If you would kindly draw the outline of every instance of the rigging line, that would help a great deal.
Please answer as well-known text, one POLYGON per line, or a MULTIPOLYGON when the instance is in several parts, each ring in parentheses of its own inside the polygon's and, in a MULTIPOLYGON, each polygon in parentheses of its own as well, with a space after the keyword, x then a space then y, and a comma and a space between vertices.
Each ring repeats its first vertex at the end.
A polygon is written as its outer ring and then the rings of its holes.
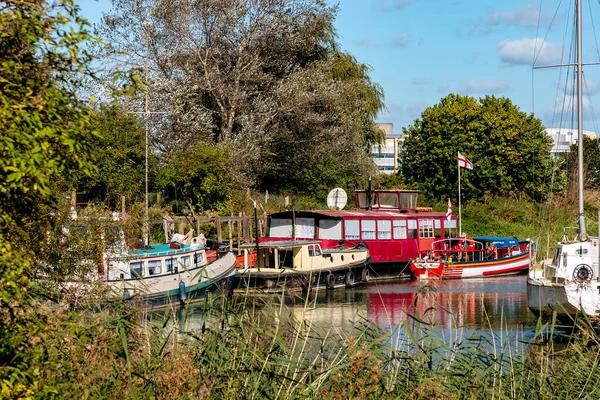
POLYGON ((558 12, 562 3, 562 0, 561 0, 555 12, 548 28, 545 35, 539 50, 534 56, 533 63, 534 66, 536 62, 540 55, 547 37, 548 37, 550 30, 553 24, 556 19, 558 12))
POLYGON ((594 19, 591 7, 591 4, 589 0, 588 1, 588 5, 590 18, 592 27, 595 44, 595 47, 597 51, 598 56, 598 60, 600 60, 600 50, 598 47, 598 42, 595 28, 594 19))
POLYGON ((534 43, 534 49, 532 61, 532 67, 535 63, 535 57, 537 50, 537 44, 539 37, 539 32, 541 17, 543 0, 540 0, 540 6, 539 8, 537 21, 536 32, 534 43))
POLYGON ((598 127, 598 122, 596 118, 596 115, 594 106, 591 97, 590 92, 585 74, 583 77, 583 83, 585 87, 586 98, 588 99, 590 113, 592 117, 592 121, 594 128, 594 132, 599 132, 598 127))

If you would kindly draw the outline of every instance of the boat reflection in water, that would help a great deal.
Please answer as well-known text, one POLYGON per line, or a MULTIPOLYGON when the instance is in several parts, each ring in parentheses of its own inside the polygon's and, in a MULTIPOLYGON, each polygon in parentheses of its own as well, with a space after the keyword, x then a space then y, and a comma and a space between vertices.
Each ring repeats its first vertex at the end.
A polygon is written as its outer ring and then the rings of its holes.
POLYGON ((378 283, 350 290, 319 293, 307 308, 302 304, 291 305, 297 318, 302 318, 316 327, 327 329, 331 328, 348 331, 365 318, 375 323, 384 330, 394 332, 405 328, 419 326, 418 320, 432 324, 431 328, 441 332, 455 330, 462 330, 461 336, 466 338, 476 334, 494 333, 494 335, 517 337, 527 339, 533 336, 537 319, 527 308, 525 276, 516 276, 478 279, 425 282, 414 281, 399 283, 378 283))
MULTIPOLYGON (((433 331, 441 336, 467 339, 475 335, 483 335, 504 338, 508 337, 523 340, 532 339, 537 319, 527 308, 525 275, 478 279, 437 281, 431 282, 415 281, 387 283, 372 283, 366 286, 343 290, 320 290, 306 301, 296 296, 285 297, 286 305, 297 321, 303 321, 313 329, 320 332, 341 333, 348 333, 361 326, 367 320, 376 324, 385 331, 392 333, 392 341, 399 338, 407 327, 414 329, 427 324, 418 324, 417 319, 432 325, 426 327, 429 333, 433 331)), ((203 318, 200 309, 188 316, 185 329, 193 329, 200 325, 203 318)), ((282 297, 274 295, 273 300, 277 301, 282 297)))

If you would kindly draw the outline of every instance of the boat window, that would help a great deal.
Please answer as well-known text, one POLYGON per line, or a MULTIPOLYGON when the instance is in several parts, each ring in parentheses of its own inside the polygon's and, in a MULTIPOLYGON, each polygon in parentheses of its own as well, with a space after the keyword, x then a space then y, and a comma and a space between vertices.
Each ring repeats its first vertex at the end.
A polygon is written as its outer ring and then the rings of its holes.
POLYGON ((361 236, 363 240, 374 240, 376 239, 375 232, 375 220, 362 220, 361 223, 361 236))
POLYGON ((270 221, 269 237, 273 237, 284 238, 288 238, 292 237, 292 219, 282 219, 272 218, 270 221))
POLYGON ((315 218, 296 218, 295 225, 295 238, 314 239, 315 237, 315 218))
POLYGON ((308 246, 308 251, 309 257, 313 257, 314 255, 314 246, 310 245, 312 246, 308 246))
POLYGON ((416 208, 417 204, 417 197, 418 193, 414 192, 416 193, 401 193, 401 207, 404 208, 416 208))
POLYGON ((407 237, 407 224, 406 220, 394 220, 393 223, 393 235, 394 239, 406 239, 407 237))
POLYGON ((279 249, 278 253, 279 255, 279 264, 280 268, 292 268, 294 267, 293 262, 293 251, 290 249, 279 249))
POLYGON ((130 269, 131 277, 134 278, 138 279, 142 277, 142 270, 143 262, 131 262, 130 265, 130 269))
POLYGON ((567 253, 565 252, 564 251, 563 256, 562 267, 565 268, 567 267, 567 253))
POLYGON ((408 238, 411 239, 417 239, 417 220, 408 220, 408 238))
MULTIPOLYGON (((363 208, 364 209, 368 208, 368 192, 359 192, 358 195, 359 208, 363 208)), ((376 193, 371 193, 371 207, 376 209, 379 208, 379 203, 378 194, 376 193)))
POLYGON ((380 208, 391 208, 398 209, 399 207, 399 203, 398 194, 396 193, 379 193, 380 208))
POLYGON ((378 239, 383 240, 388 240, 392 238, 391 225, 391 220, 380 220, 378 221, 377 222, 377 227, 378 231, 377 233, 378 239))
POLYGON ((580 249, 582 248, 576 250, 576 252, 577 255, 587 255, 588 253, 588 249, 586 248, 580 249))
POLYGON ((172 258, 168 259, 165 259, 165 264, 166 272, 172 272, 174 263, 175 260, 172 258))
POLYGON ((203 252, 199 252, 194 254, 194 264, 198 265, 204 262, 204 254, 203 252))
POLYGON ((434 238, 433 220, 429 220, 429 219, 425 220, 421 219, 423 220, 419 220, 419 225, 420 231, 419 233, 421 238, 434 238))
POLYGON ((149 275, 156 275, 161 273, 161 261, 159 260, 150 260, 152 261, 148 261, 148 271, 149 275))
POLYGON ((345 225, 345 239, 348 240, 360 240, 359 221, 357 220, 346 220, 344 221, 345 225))
POLYGON ((180 261, 183 267, 184 266, 185 268, 189 268, 191 264, 190 263, 190 256, 185 256, 181 257, 180 261))
POLYGON ((321 249, 319 245, 315 245, 315 255, 317 256, 321 256, 322 254, 321 249))
POLYGON ((319 222, 319 228, 318 233, 319 239, 342 240, 342 220, 321 219, 319 222))

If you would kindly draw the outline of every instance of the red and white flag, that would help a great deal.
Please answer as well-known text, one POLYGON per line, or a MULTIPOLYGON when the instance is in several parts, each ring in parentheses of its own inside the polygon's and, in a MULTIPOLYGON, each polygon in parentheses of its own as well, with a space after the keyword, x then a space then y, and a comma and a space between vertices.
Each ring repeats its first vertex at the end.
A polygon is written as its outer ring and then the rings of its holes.
POLYGON ((452 212, 452 205, 449 197, 448 202, 448 208, 446 214, 446 218, 449 222, 451 220, 452 212))
POLYGON ((459 167, 465 168, 468 169, 473 169, 473 164, 465 157, 459 152, 458 153, 458 163, 459 167))

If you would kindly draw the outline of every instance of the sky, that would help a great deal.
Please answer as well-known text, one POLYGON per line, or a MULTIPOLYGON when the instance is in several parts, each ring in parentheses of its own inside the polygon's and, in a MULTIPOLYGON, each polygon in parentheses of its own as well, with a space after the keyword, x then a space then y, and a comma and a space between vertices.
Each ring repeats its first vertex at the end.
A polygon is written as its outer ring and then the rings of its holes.
MULTIPOLYGON (((572 96, 565 93, 566 68, 532 69, 534 54, 537 66, 569 62, 572 49, 573 16, 574 0, 339 0, 335 24, 340 48, 371 68, 371 79, 383 87, 386 109, 378 117, 378 122, 390 122, 394 124, 394 134, 399 134, 416 120, 426 108, 439 103, 442 98, 452 93, 480 98, 489 95, 508 97, 521 111, 534 114, 548 127, 565 126, 564 119, 573 119, 559 116, 564 104, 572 104, 572 96)), ((600 62, 599 40, 600 32, 600 3, 594 0, 583 0, 583 57, 585 63, 600 62)), ((600 133, 595 115, 600 113, 593 104, 600 104, 600 66, 584 66, 584 129, 600 133)), ((109 0, 80 0, 83 16, 96 24, 100 19, 101 13, 110 9, 109 0)))

